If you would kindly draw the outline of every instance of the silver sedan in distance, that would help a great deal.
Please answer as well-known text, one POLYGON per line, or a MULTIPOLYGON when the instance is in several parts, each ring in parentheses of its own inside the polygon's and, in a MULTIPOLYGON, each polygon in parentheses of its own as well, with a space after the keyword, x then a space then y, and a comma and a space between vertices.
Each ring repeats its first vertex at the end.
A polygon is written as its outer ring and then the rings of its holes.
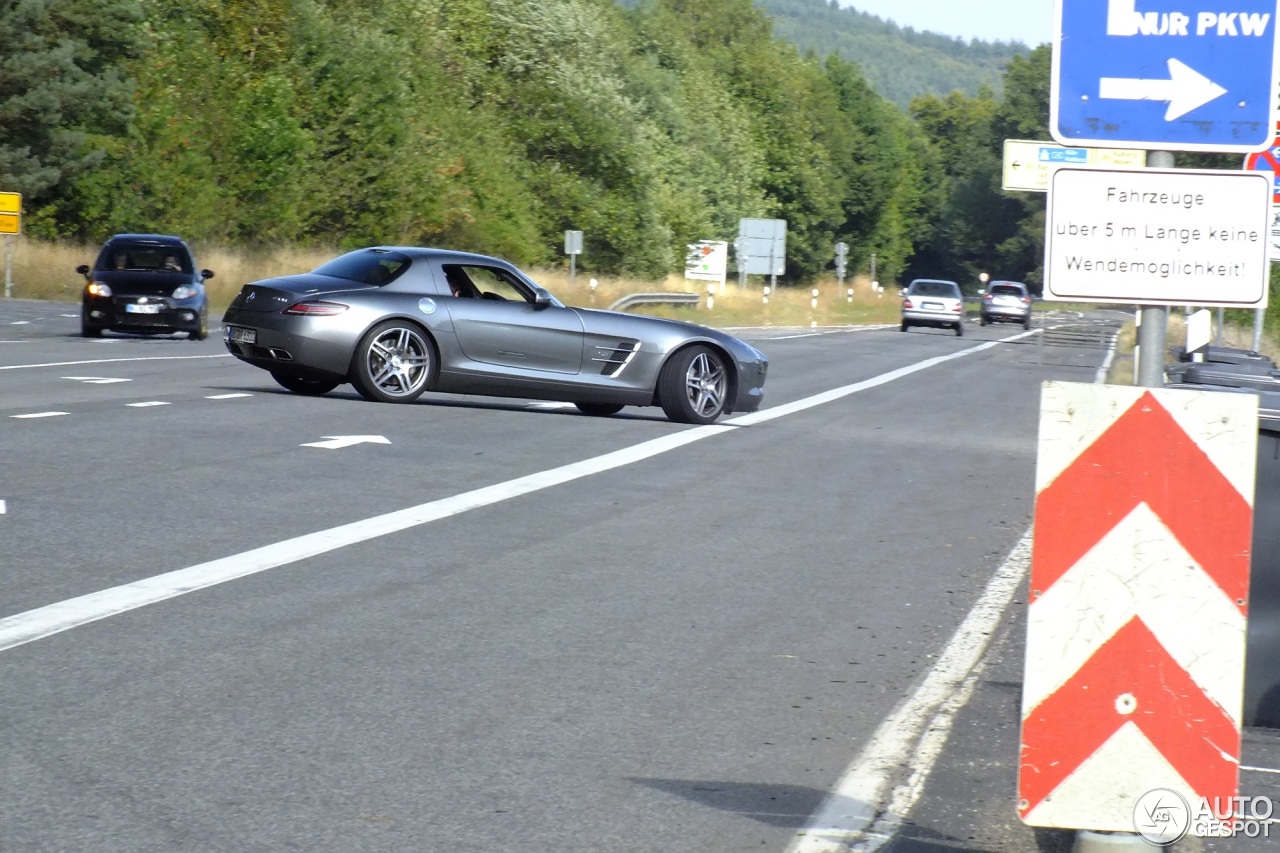
POLYGON ((671 421, 706 425, 724 414, 758 410, 769 360, 763 353, 732 335, 695 324, 623 313, 566 306, 514 266, 495 257, 430 248, 376 247, 346 253, 309 273, 254 282, 243 287, 224 316, 224 341, 238 359, 267 370, 282 387, 299 394, 320 395, 348 382, 368 401, 409 403, 426 391, 571 402, 588 415, 609 416, 628 406, 660 406, 671 421))

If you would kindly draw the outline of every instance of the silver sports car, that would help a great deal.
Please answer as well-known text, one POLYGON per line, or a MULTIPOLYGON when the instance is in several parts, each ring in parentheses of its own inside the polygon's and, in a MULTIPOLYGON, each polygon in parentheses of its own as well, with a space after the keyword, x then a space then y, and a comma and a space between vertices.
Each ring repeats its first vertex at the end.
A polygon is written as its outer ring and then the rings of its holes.
POLYGON ((299 394, 322 395, 349 381, 366 400, 408 403, 427 390, 572 402, 587 415, 612 415, 625 406, 660 406, 672 421, 705 424, 728 412, 752 412, 760 407, 768 361, 764 354, 733 336, 694 324, 607 311, 567 307, 508 262, 486 256, 429 248, 377 247, 346 253, 309 273, 260 281, 244 286, 224 315, 225 343, 232 355, 270 372, 280 385, 299 394))

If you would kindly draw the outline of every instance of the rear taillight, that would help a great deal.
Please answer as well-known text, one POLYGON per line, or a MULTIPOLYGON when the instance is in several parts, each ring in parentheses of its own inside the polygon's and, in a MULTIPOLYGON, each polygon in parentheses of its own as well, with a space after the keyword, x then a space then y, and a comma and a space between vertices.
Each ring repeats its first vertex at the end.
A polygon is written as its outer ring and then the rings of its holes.
POLYGON ((315 316, 334 316, 344 312, 350 307, 344 304, 322 301, 307 301, 295 304, 283 310, 284 314, 315 316))
POLYGON ((987 294, 983 296, 984 301, 989 301, 993 299, 993 298, 992 294, 987 294))
POLYGON ((1031 303, 1031 299, 1027 297, 1023 297, 1022 296, 1021 301, 1026 304, 1030 304, 1031 303))
POLYGON ((955 313, 963 313, 963 303, 958 303, 953 306, 951 310, 955 313))
POLYGON ((903 307, 906 309, 912 309, 913 305, 909 297, 904 300, 903 307))

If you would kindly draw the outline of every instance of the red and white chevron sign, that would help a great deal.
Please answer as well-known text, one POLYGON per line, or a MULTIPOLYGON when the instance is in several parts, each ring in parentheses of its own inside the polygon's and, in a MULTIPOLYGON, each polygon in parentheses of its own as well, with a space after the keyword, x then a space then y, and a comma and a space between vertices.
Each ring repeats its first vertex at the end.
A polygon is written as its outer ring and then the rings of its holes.
POLYGON ((1134 832, 1134 804, 1147 792, 1160 787, 1179 792, 1189 803, 1226 801, 1237 794, 1257 433, 1257 399, 1254 395, 1046 382, 1042 397, 1022 719, 1018 813, 1032 826, 1134 832))

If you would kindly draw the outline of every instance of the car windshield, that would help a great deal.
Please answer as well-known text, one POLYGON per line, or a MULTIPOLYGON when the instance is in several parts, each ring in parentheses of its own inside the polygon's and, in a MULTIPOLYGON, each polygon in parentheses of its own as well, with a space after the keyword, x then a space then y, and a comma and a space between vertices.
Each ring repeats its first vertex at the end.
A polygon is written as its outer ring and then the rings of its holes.
POLYGON ((381 286, 389 283, 402 275, 411 266, 411 259, 405 254, 384 250, 363 250, 341 256, 315 269, 315 274, 333 277, 373 286, 381 286))
POLYGON ((956 285, 947 282, 923 281, 917 281, 911 285, 910 291, 913 295, 937 297, 957 297, 956 285))
POLYGON ((191 273, 193 269, 192 258, 182 246, 150 244, 130 244, 114 243, 104 248, 96 264, 96 270, 120 270, 191 273))
POLYGON ((1023 293, 1021 288, 1015 285, 1002 285, 998 284, 992 286, 991 291, 992 295, 1009 295, 1022 297, 1023 293))

